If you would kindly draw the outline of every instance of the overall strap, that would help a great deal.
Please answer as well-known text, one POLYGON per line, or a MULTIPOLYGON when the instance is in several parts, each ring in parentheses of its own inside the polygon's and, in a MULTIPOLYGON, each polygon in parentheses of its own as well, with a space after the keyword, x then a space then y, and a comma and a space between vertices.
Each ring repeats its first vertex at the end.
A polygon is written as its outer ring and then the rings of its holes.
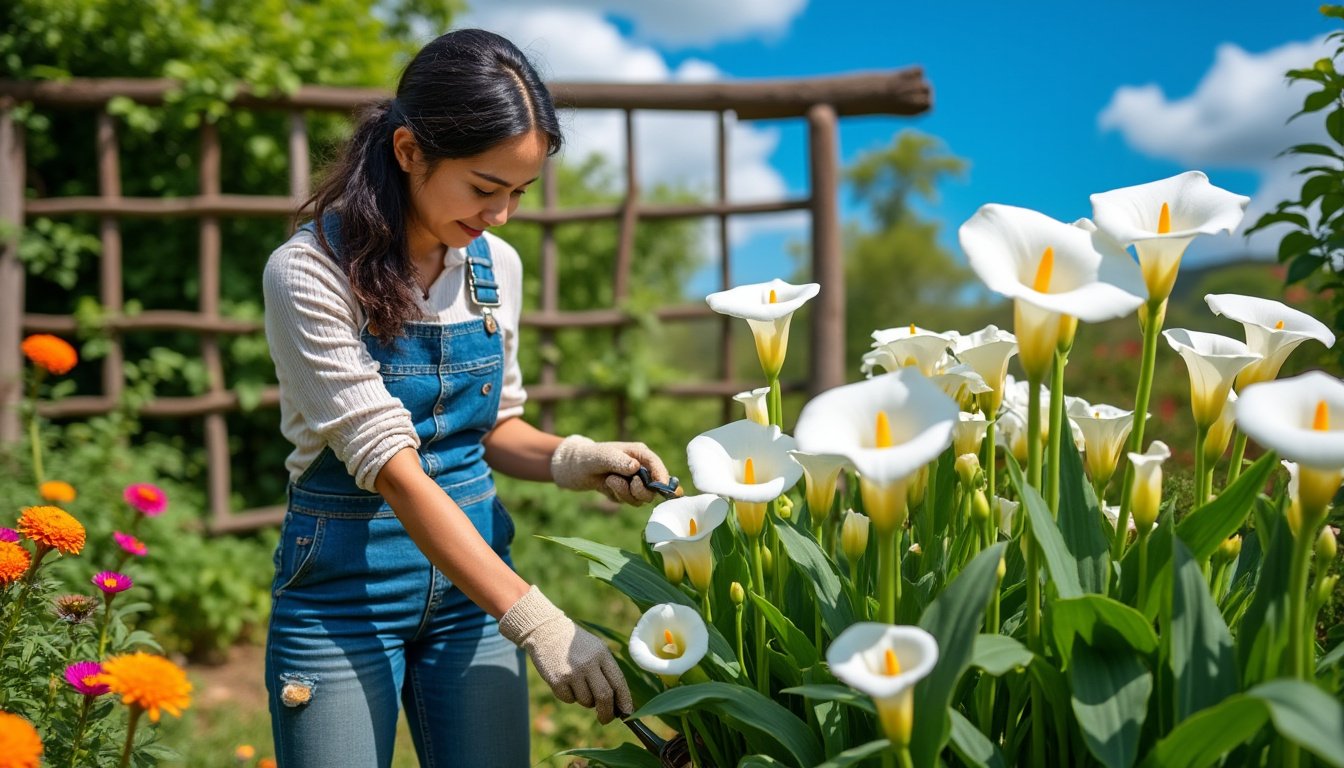
POLYGON ((467 247, 467 278, 471 297, 474 303, 483 308, 500 307, 499 289, 493 271, 493 264, 488 243, 482 235, 473 240, 467 247))

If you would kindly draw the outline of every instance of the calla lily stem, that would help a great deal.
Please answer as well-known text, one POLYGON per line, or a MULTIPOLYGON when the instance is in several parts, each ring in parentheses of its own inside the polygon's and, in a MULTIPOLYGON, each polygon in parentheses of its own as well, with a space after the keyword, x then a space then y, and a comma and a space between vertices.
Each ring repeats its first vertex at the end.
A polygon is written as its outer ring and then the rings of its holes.
POLYGON ((879 532, 878 541, 879 571, 879 622, 896 624, 897 605, 900 599, 900 528, 892 531, 879 532))
POLYGON ((1051 386, 1049 446, 1048 447, 1048 467, 1046 499, 1053 517, 1057 520, 1059 515, 1061 443, 1064 433, 1069 433, 1071 439, 1071 432, 1064 424, 1064 371, 1068 357, 1068 351, 1063 349, 1056 350, 1051 386))
MULTIPOLYGON (((1039 571, 1039 557, 1030 522, 1027 517, 1023 535, 1027 537, 1026 571, 1028 626, 1028 646, 1034 653, 1043 654, 1041 639, 1041 597, 1039 571)), ((1028 460, 1029 484, 1039 490, 1041 486, 1040 396, 1041 381, 1028 379, 1028 460)), ((1038 681, 1033 677, 1031 684, 1032 715, 1030 724, 1032 744, 1031 758, 1034 764, 1041 764, 1044 760, 1044 711, 1044 693, 1038 681)))
POLYGON ((1232 456, 1229 466, 1226 484, 1231 485, 1239 476, 1241 472, 1245 451, 1247 444, 1247 436, 1238 429, 1235 432, 1234 444, 1232 456))
MULTIPOLYGON (((1130 435, 1129 450, 1135 453, 1143 452, 1143 441, 1153 380, 1157 342, 1161 329, 1161 322, 1165 313, 1165 299, 1157 302, 1151 300, 1140 308, 1140 312, 1145 313, 1142 324, 1144 336, 1139 385, 1137 389, 1133 424, 1130 435)), ((1130 516, 1131 490, 1134 471, 1132 464, 1127 463, 1122 488, 1121 502, 1112 547, 1112 560, 1119 561, 1123 555, 1130 516)))
MULTIPOLYGON (((757 685, 758 690, 762 695, 769 696, 769 660, 766 654, 766 622, 764 613, 757 607, 753 610, 754 616, 756 649, 757 685)), ((765 585, 761 539, 759 535, 752 538, 751 545, 753 576, 755 592, 765 599, 765 585)))

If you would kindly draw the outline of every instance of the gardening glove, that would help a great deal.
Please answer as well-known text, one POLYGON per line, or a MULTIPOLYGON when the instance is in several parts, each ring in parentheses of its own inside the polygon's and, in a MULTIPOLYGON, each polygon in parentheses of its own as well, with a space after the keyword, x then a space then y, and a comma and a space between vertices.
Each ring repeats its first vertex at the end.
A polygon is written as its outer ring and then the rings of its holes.
POLYGON ((633 712, 633 702, 625 680, 608 647, 594 635, 579 627, 548 600, 535 585, 499 619, 499 632, 528 653, 538 673, 550 686, 556 697, 567 703, 577 702, 583 706, 596 709, 598 720, 605 725, 619 713, 633 712))
POLYGON ((667 483, 670 475, 660 458, 643 443, 621 442, 595 442, 581 435, 571 435, 563 440, 553 454, 551 461, 552 475, 557 486, 572 490, 597 490, 614 501, 632 505, 642 505, 654 500, 656 494, 634 475, 641 465, 647 467, 654 481, 667 483))

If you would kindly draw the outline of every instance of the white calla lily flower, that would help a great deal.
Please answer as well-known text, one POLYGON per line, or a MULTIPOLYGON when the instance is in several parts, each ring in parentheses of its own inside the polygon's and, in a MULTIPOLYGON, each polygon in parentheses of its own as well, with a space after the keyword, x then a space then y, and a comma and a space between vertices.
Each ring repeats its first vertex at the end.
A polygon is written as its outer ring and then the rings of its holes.
POLYGON ((952 351, 957 358, 978 373, 990 389, 981 396, 981 409, 989 414, 996 414, 1002 402, 1006 374, 1009 360, 1018 353, 1018 344, 1015 336, 990 324, 979 331, 955 340, 952 351))
POLYGON ((765 504, 777 498, 795 485, 802 475, 803 469, 788 453, 798 447, 793 437, 783 434, 778 427, 763 425, 743 419, 698 435, 687 445, 687 457, 694 484, 699 491, 718 495, 734 501, 739 525, 747 536, 759 536, 764 524, 765 504))
POLYGON ((831 673, 841 681, 873 699, 884 734, 896 745, 908 745, 913 723, 913 691, 916 684, 932 672, 938 660, 939 648, 935 638, 921 627, 859 622, 848 627, 835 639, 827 650, 826 657, 831 673))
POLYGON ((733 400, 744 405, 746 419, 762 425, 769 425, 767 398, 771 390, 769 386, 741 392, 733 396, 733 400))
POLYGON ((996 426, 996 443, 1015 458, 1019 464, 1026 465, 1028 458, 1028 426, 1025 419, 1016 409, 1006 409, 999 416, 996 426))
POLYGON ((1252 353, 1242 342, 1221 335, 1180 329, 1168 329, 1162 333, 1169 344, 1185 361, 1189 372, 1192 410, 1196 425, 1201 429, 1207 429, 1216 421, 1238 374, 1249 365, 1261 359, 1260 355, 1252 353))
POLYGON ((1162 463, 1172 455, 1169 447, 1161 441, 1153 441, 1147 451, 1141 454, 1129 452, 1128 457, 1135 470, 1131 490, 1133 521, 1137 530, 1144 531, 1151 528, 1157 519, 1162 499, 1162 463))
POLYGON ((803 406, 796 429, 800 449, 809 453, 844 455, 859 474, 866 512, 879 532, 889 532, 904 524, 906 507, 904 482, 949 446, 959 411, 957 405, 914 367, 825 391, 803 406))
POLYGON ((1299 465, 1299 499, 1308 523, 1315 524, 1339 488, 1344 467, 1344 381, 1320 371, 1312 371, 1295 377, 1259 383, 1247 387, 1235 403, 1235 416, 1238 427, 1261 446, 1275 451, 1282 457, 1299 465))
POLYGON ((1274 300, 1235 294, 1207 294, 1204 299, 1214 314, 1224 316, 1241 323, 1245 329, 1246 343, 1251 352, 1261 355, 1262 359, 1248 366, 1237 378, 1236 387, 1240 390, 1252 384, 1275 379, 1288 356, 1296 347, 1305 341, 1313 339, 1331 349, 1336 337, 1323 323, 1313 317, 1274 300))
POLYGON ((793 313, 819 292, 820 286, 815 283, 794 285, 775 279, 768 282, 741 286, 708 295, 706 301, 714 312, 747 320, 752 330, 760 362, 767 378, 776 379, 782 368, 787 351, 790 324, 793 313))
POLYGON ((849 563, 856 563, 865 553, 869 538, 870 518, 849 508, 844 516, 841 528, 841 547, 849 563))
POLYGON ((1235 426, 1235 403, 1239 396, 1235 391, 1230 391, 1217 419, 1210 427, 1204 446, 1204 457, 1207 464, 1211 466, 1221 458, 1229 446, 1235 426))
POLYGON ((988 422, 983 413, 969 414, 961 411, 958 415, 958 421, 954 426, 953 435, 954 455, 960 456, 964 454, 978 454, 988 430, 988 422))
MULTIPOLYGON (((1114 530, 1118 523, 1120 509, 1120 505, 1111 505, 1102 503, 1102 510, 1103 514, 1110 523, 1112 530, 1114 530)), ((1130 533, 1137 533, 1135 518, 1130 516, 1127 523, 1127 531, 1130 533)), ((1155 520, 1149 529, 1150 531, 1156 527, 1155 520)))
POLYGON ((1150 301, 1160 302, 1170 295, 1186 247, 1198 235, 1234 231, 1241 222, 1250 198, 1213 186, 1203 172, 1190 171, 1166 179, 1090 195, 1095 223, 1099 229, 1123 245, 1134 245, 1150 301))
POLYGON ((841 455, 825 454, 814 454, 792 449, 789 453, 802 467, 805 486, 805 497, 807 501, 812 524, 816 526, 828 517, 836 495, 836 486, 840 472, 849 465, 848 459, 841 455))
POLYGON ((1070 225, 1028 209, 988 203, 959 228, 959 240, 974 271, 991 290, 1015 300, 1015 333, 1019 346, 1019 358, 1030 379, 1041 381, 1049 370, 1064 322, 1067 334, 1069 318, 1095 323, 1129 315, 1143 302, 1142 276, 1133 261, 1108 238, 1079 226, 1070 225))
POLYGON ((865 375, 874 367, 879 365, 889 372, 906 367, 916 367, 927 377, 933 377, 935 366, 954 342, 954 336, 939 333, 910 324, 909 326, 877 330, 872 333, 874 351, 864 355, 865 375))
POLYGON ((729 510, 727 501, 713 493, 670 499, 662 502, 653 509, 645 530, 645 540, 666 558, 670 554, 677 558, 696 589, 702 592, 709 588, 713 565, 713 554, 710 538, 715 528, 724 522, 729 510))
POLYGON ((1132 429, 1134 412, 1125 410, 1106 404, 1090 404, 1079 398, 1068 398, 1067 415, 1083 434, 1085 466, 1092 481, 1103 490, 1113 476, 1127 437, 1132 429))
POLYGON ((687 606, 669 603, 655 605, 645 612, 636 624, 629 640, 629 649, 632 660, 642 669, 659 676, 669 685, 701 661, 708 649, 708 632, 703 619, 697 611, 687 606))
POLYGON ((999 496, 995 496, 995 505, 997 513, 999 528, 1007 538, 1011 538, 1013 533, 1013 527, 1016 515, 1020 506, 1020 502, 1010 500, 999 496))
POLYGON ((980 374, 967 364, 958 362, 950 356, 946 356, 935 367, 935 374, 929 379, 963 409, 972 409, 976 407, 977 398, 982 395, 992 393, 992 389, 980 374))

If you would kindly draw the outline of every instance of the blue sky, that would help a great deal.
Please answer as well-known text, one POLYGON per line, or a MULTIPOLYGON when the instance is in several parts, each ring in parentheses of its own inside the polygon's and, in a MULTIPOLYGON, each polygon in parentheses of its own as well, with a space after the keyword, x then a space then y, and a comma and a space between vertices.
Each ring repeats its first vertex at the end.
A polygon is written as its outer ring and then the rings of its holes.
MULTIPOLYGON (((943 185, 940 200, 924 210, 943 223, 945 242, 956 251, 955 228, 986 202, 1021 205, 1067 221, 1091 214, 1087 195, 1200 168, 1218 185, 1254 197, 1249 218, 1291 189, 1291 170, 1272 156, 1291 142, 1309 140, 1316 124, 1283 125, 1302 97, 1287 90, 1281 72, 1324 54, 1318 38, 1337 28, 1318 13, 1318 3, 1233 0, 1222 2, 973 2, 956 4, 821 0, 681 0, 490 0, 464 20, 500 30, 528 50, 553 79, 689 80, 795 77, 922 66, 934 89, 934 110, 918 118, 852 118, 842 124, 842 159, 887 145, 895 132, 910 127, 942 139, 948 151, 970 162, 966 178, 943 185)), ((735 164, 745 179, 733 194, 743 198, 806 190, 806 143, 802 125, 748 124, 734 134, 735 164)), ((807 237, 796 221, 743 227, 735 238, 735 282, 760 280, 786 273, 785 244, 807 237)), ((705 180, 675 176, 697 162, 677 159, 704 146, 706 170, 712 144, 691 130, 650 124, 638 137, 667 157, 640 164, 647 175, 693 186, 705 180)), ((1268 251, 1264 240, 1248 244, 1238 236, 1205 244, 1190 255, 1195 261, 1268 251)), ((571 146, 609 147, 613 121, 579 121, 570 127, 571 146)), ((847 196, 843 202, 850 216, 859 215, 847 196)))

